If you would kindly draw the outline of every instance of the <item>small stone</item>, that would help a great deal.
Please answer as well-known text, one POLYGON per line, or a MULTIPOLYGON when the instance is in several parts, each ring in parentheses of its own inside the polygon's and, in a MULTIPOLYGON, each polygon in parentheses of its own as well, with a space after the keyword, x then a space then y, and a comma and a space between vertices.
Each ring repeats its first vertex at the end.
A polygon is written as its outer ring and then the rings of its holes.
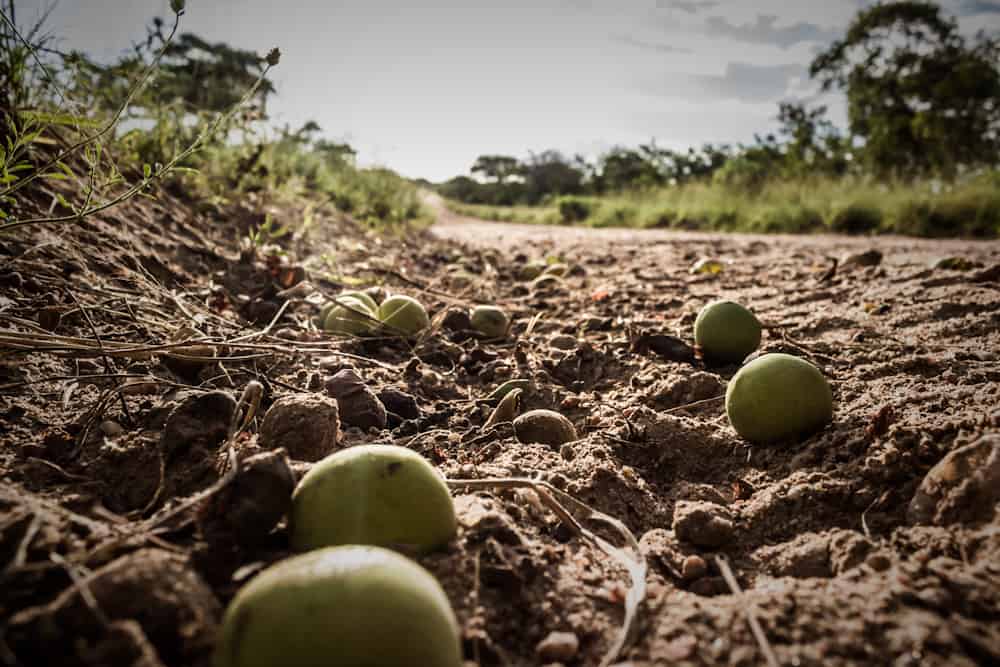
POLYGON ((681 569, 682 578, 686 581, 692 581, 703 577, 708 572, 708 568, 707 564, 703 558, 697 555, 690 555, 684 559, 681 569))
POLYGON ((464 332, 473 330, 470 314, 466 310, 454 308, 447 311, 442 322, 442 327, 447 330, 457 332, 464 332))
POLYGON ((284 448, 292 458, 308 461, 318 461, 335 450, 339 442, 339 413, 337 401, 318 394, 295 394, 278 399, 265 414, 260 430, 259 445, 266 449, 284 448))
POLYGON ((536 651, 543 662, 560 662, 565 663, 571 661, 579 651, 579 640, 573 632, 552 632, 537 644, 536 651))
POLYGON ((674 514, 673 529, 678 539, 706 548, 718 548, 730 542, 734 538, 735 528, 728 509, 718 504, 702 501, 679 501, 676 506, 674 514))
POLYGON ((559 451, 560 455, 564 460, 568 461, 572 461, 575 457, 575 451, 572 445, 568 443, 566 443, 561 446, 559 451))
POLYGON ((577 340, 574 336, 566 334, 561 334, 553 337, 550 341, 550 346, 556 349, 563 350, 571 350, 577 347, 577 340))

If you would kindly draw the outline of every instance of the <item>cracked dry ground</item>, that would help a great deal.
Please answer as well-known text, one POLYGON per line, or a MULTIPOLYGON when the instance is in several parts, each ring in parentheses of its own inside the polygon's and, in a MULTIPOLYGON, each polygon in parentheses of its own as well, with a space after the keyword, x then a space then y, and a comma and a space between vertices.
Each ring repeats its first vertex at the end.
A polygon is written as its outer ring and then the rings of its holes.
MULTIPOLYGON (((646 598, 622 665, 759 665, 764 658, 746 620, 752 606, 781 665, 971 665, 1000 663, 1000 537, 994 497, 917 524, 908 508, 925 474, 952 450, 1000 433, 1000 247, 995 243, 818 237, 753 237, 496 225, 445 215, 431 232, 379 238, 335 212, 321 212, 306 234, 285 241, 284 254, 239 252, 239 239, 268 212, 279 222, 294 222, 300 211, 257 201, 200 214, 168 195, 68 229, 36 229, 0 246, 2 357, 0 361, 0 562, 2 573, 0 663, 32 665, 208 665, 221 609, 248 577, 289 553, 284 525, 248 544, 212 528, 210 508, 181 501, 216 484, 234 402, 252 379, 264 384, 262 410, 286 395, 326 393, 332 375, 351 368, 389 409, 384 426, 370 408, 341 406, 341 447, 370 442, 407 444, 452 478, 534 476, 623 521, 639 538, 649 566, 646 598), (751 448, 729 427, 719 396, 737 367, 707 367, 663 336, 687 340, 699 307, 720 296, 751 307, 767 326, 762 348, 804 356, 823 369, 835 387, 834 424, 802 442, 751 448), (427 304, 436 325, 421 341, 333 339, 310 324, 322 300, 339 292, 338 280, 411 294, 427 304), (476 438, 490 410, 478 400, 510 378, 531 378, 523 409, 554 408, 574 421, 581 439, 559 449, 518 443, 504 428, 476 438), (480 342, 443 325, 446 310, 497 302, 515 317, 510 339, 480 342), (573 267, 564 281, 539 291, 516 276, 526 260, 555 255, 573 267), (822 281, 832 258, 871 250, 884 254, 878 266, 848 265, 822 281), (159 349, 138 353, 119 350, 201 340, 194 361, 159 349), (717 553, 726 555, 746 596, 732 595, 718 568, 717 553), (706 255, 726 263, 720 275, 691 275, 688 267, 706 255), (963 271, 929 267, 942 254, 970 261, 963 271)), ((569 531, 529 491, 456 494, 461 532, 445 551, 419 559, 442 583, 459 617, 467 660, 484 665, 598 665, 622 622, 626 576, 569 531)), ((260 455, 259 418, 236 443, 239 457, 260 455)), ((240 494, 267 499, 260 488, 244 482, 240 494)), ((311 464, 292 460, 297 475, 311 464)))

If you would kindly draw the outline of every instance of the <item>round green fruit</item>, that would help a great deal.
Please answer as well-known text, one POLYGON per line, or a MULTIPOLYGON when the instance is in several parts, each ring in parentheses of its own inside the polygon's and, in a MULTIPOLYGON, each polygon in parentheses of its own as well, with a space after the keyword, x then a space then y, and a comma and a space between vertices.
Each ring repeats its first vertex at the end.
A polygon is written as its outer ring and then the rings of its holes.
POLYGON ((291 542, 294 549, 304 551, 333 545, 358 544, 392 547, 418 553, 425 553, 444 546, 455 535, 457 523, 453 502, 446 484, 429 462, 414 451, 399 446, 374 444, 353 447, 336 452, 314 465, 299 483, 293 495, 290 523, 291 542))
POLYGON ((429 316, 422 304, 410 297, 403 295, 394 295, 385 300, 378 308, 378 319, 393 330, 409 335, 415 335, 429 326, 429 316))
POLYGON ((519 277, 523 280, 530 281, 536 279, 544 272, 547 267, 547 263, 540 261, 533 261, 521 267, 519 273, 519 277))
POLYGON ((509 318, 504 311, 497 307, 493 306, 477 306, 472 311, 470 317, 473 328, 482 334, 490 338, 500 338, 505 337, 510 326, 510 322, 509 318))
POLYGON ((830 422, 833 415, 833 401, 831 388, 822 373, 808 361, 787 354, 773 353, 762 355, 741 368, 729 382, 726 394, 726 410, 730 421, 737 433, 747 440, 756 443, 767 443, 791 439, 815 432, 830 422))
POLYGON ((695 341, 705 358, 712 361, 728 363, 739 363, 758 348, 761 340, 762 327, 759 321, 748 309, 732 301, 720 300, 708 304, 700 312, 695 322, 694 329, 695 341))
POLYGON ((324 321, 324 328, 327 332, 356 336, 370 332, 374 324, 375 315, 366 305, 363 301, 352 297, 338 297, 337 302, 329 310, 324 321))
POLYGON ((372 296, 366 292, 362 291, 353 291, 340 294, 336 299, 338 301, 343 298, 353 298, 358 300, 365 304, 372 313, 376 313, 379 308, 378 304, 372 296))
POLYGON ((322 549, 287 559, 263 571, 240 590, 227 609, 215 658, 214 667, 356 667, 363 664, 384 667, 461 667, 462 661, 458 625, 449 601, 437 580, 417 563, 387 549, 354 545, 322 549))

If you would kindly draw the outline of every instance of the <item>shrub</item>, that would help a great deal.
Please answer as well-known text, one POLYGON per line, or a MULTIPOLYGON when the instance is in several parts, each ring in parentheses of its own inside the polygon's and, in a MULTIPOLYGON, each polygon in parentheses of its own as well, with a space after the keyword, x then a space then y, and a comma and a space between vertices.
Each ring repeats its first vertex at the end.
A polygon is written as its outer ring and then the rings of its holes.
POLYGON ((854 202, 836 211, 831 215, 828 225, 831 230, 838 233, 855 234, 864 234, 879 230, 883 223, 883 212, 877 207, 868 203, 854 202))
POLYGON ((563 197, 558 200, 557 204, 560 218, 563 223, 569 224, 586 221, 591 214, 591 206, 586 200, 574 197, 563 197))

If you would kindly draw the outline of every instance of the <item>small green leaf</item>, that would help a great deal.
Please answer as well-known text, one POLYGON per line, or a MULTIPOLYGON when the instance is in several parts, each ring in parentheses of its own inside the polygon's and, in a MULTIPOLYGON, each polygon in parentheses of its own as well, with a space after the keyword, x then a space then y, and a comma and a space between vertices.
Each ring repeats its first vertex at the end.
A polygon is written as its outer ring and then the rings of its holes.
POLYGON ((147 163, 143 165, 143 175, 145 180, 149 179, 152 173, 152 167, 147 163))

